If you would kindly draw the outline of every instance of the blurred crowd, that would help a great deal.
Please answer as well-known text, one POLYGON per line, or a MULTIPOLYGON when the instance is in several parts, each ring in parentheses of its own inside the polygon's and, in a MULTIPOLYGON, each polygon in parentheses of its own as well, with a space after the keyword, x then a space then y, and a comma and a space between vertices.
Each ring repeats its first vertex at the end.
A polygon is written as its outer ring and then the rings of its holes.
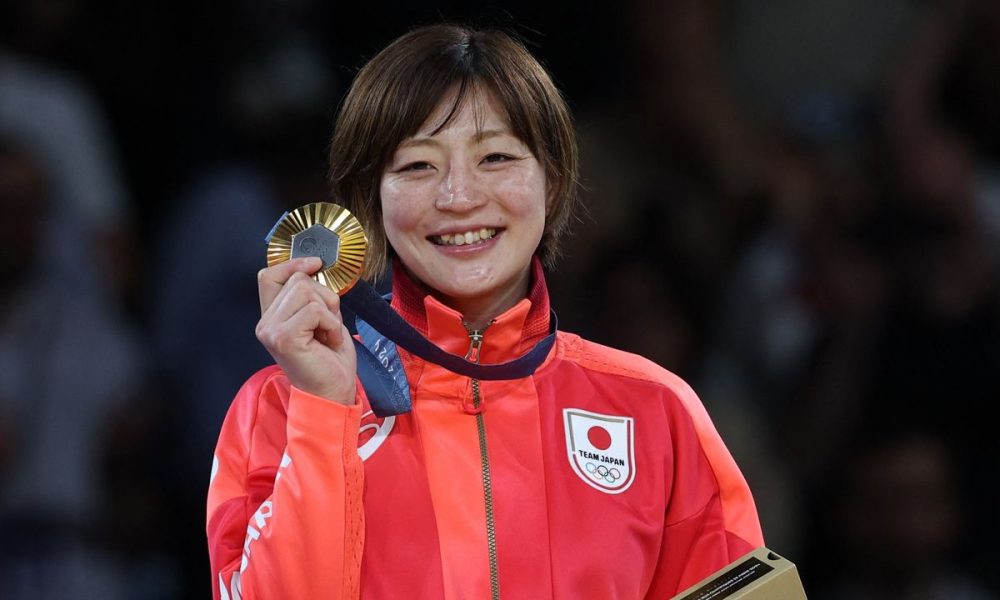
POLYGON ((584 205, 562 262, 549 281, 562 328, 646 356, 687 379, 701 396, 754 490, 769 547, 797 562, 810 599, 1000 599, 999 450, 991 406, 1000 396, 1000 3, 992 0, 633 0, 615 5, 589 0, 540 4, 523 0, 484 10, 459 1, 418 4, 380 0, 347 7, 317 0, 129 3, 74 0, 11 0, 0 7, 0 537, 0 598, 204 598, 210 584, 204 533, 204 500, 215 437, 229 403, 244 378, 270 361, 253 336, 258 313, 255 273, 264 264, 264 235, 283 210, 327 198, 324 164, 332 116, 355 70, 384 44, 411 26, 453 18, 516 30, 552 71, 574 109, 582 144, 584 205))

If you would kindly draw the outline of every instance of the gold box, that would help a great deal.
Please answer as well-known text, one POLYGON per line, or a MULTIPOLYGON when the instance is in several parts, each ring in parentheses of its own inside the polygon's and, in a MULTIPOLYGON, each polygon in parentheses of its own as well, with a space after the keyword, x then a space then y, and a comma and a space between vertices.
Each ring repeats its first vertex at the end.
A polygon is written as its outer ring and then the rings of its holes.
POLYGON ((671 600, 807 600, 806 596, 795 565, 767 548, 758 548, 742 557, 676 596, 671 600))

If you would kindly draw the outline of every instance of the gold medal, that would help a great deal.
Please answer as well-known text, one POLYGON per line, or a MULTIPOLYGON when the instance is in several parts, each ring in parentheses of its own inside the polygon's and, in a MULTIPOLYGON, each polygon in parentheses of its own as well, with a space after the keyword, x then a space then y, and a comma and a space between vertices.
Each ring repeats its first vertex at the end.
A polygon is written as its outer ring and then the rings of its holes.
POLYGON ((268 267, 294 258, 317 256, 323 260, 323 267, 313 276, 317 281, 341 295, 349 291, 360 278, 364 265, 368 241, 359 220, 346 209, 334 203, 319 202, 303 206, 285 214, 274 227, 268 238, 267 257, 268 267))

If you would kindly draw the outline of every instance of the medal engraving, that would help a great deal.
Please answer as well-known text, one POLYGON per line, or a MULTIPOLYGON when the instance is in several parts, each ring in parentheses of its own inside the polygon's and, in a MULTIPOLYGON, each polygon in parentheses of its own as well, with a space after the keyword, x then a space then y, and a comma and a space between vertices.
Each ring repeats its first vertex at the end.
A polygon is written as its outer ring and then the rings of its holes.
POLYGON ((334 265, 337 261, 339 246, 339 237, 333 232, 322 225, 316 224, 299 233, 293 235, 292 242, 291 258, 307 257, 312 256, 319 257, 323 262, 322 270, 324 270, 334 265))

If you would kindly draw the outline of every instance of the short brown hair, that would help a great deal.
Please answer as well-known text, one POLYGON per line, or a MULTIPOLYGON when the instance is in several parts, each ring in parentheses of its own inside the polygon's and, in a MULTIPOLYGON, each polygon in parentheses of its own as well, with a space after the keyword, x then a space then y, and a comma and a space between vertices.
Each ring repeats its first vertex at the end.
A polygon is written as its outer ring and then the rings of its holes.
POLYGON ((334 199, 355 214, 367 230, 370 246, 364 275, 376 276, 385 270, 388 247, 382 224, 380 184, 383 171, 402 141, 416 134, 444 98, 457 89, 453 107, 438 129, 445 127, 458 111, 467 95, 478 87, 491 92, 504 110, 513 134, 528 147, 545 170, 547 203, 546 223, 537 252, 545 265, 551 268, 559 252, 558 242, 566 228, 576 200, 578 160, 576 137, 568 107, 546 71, 517 38, 497 30, 477 30, 462 25, 442 24, 418 28, 400 37, 372 58, 357 74, 338 114, 330 149, 330 178, 334 199))

